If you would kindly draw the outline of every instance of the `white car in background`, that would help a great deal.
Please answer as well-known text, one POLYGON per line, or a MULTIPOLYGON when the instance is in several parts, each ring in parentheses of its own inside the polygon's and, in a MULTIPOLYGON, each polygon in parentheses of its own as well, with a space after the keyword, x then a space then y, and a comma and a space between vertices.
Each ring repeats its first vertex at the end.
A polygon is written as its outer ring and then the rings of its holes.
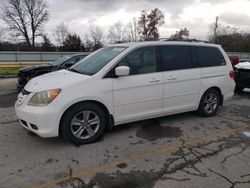
POLYGON ((215 115, 220 105, 226 100, 233 96, 235 84, 233 79, 234 73, 231 63, 223 49, 218 45, 199 42, 157 41, 149 42, 126 43, 105 47, 93 53, 69 69, 46 74, 35 78, 28 82, 24 89, 19 95, 15 106, 16 114, 22 126, 42 137, 55 137, 61 134, 67 139, 76 144, 84 144, 96 141, 104 134, 105 129, 120 124, 190 111, 196 111, 203 116, 211 116, 215 115))
POLYGON ((250 88, 250 63, 249 61, 247 62, 242 62, 236 65, 235 66, 235 73, 236 71, 235 78, 236 85, 235 90, 237 92, 241 92, 245 89, 243 88, 250 88))

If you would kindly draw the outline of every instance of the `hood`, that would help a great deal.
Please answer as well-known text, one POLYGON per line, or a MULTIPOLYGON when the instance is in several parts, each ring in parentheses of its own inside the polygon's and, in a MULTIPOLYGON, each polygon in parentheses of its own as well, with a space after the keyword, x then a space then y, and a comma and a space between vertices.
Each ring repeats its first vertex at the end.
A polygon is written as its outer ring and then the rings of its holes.
POLYGON ((50 64, 43 64, 45 65, 34 66, 20 69, 19 72, 19 74, 28 74, 32 72, 36 72, 42 70, 47 70, 52 68, 54 66, 50 64))
POLYGON ((36 77, 32 79, 26 84, 25 89, 26 90, 30 92, 37 92, 46 90, 59 88, 62 89, 70 85, 77 83, 77 82, 85 80, 90 77, 90 76, 77 73, 65 70, 61 70, 59 71, 53 72, 36 77))
POLYGON ((241 62, 243 63, 239 63, 236 65, 234 66, 238 69, 249 69, 250 71, 250 62, 241 62))

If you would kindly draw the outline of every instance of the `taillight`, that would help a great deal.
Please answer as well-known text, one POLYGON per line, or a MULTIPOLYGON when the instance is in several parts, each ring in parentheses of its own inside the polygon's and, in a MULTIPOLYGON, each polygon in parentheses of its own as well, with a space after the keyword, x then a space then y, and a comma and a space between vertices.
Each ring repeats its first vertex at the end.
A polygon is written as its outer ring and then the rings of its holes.
POLYGON ((235 71, 233 70, 232 69, 229 73, 230 78, 232 78, 232 80, 235 76, 235 71))

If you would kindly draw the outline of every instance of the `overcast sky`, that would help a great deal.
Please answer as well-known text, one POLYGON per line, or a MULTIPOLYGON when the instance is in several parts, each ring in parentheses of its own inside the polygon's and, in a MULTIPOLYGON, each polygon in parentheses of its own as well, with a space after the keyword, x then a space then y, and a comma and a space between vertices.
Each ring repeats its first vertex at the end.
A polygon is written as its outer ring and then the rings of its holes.
MULTIPOLYGON (((187 27, 192 38, 207 39, 209 29, 209 25, 215 21, 216 16, 219 16, 219 22, 228 25, 236 27, 245 32, 250 32, 250 0, 46 0, 49 7, 50 18, 48 23, 46 25, 46 32, 52 38, 52 32, 55 28, 55 26, 63 22, 69 27, 70 31, 74 32, 83 37, 89 25, 94 24, 102 27, 103 31, 107 31, 109 26, 113 23, 120 21, 126 23, 130 21, 134 17, 139 18, 141 10, 151 10, 158 7, 165 15, 165 24, 160 27, 160 37, 168 37, 173 33, 180 28, 187 27)), ((0 6, 1 4, 4 0, 0 0, 0 6)))

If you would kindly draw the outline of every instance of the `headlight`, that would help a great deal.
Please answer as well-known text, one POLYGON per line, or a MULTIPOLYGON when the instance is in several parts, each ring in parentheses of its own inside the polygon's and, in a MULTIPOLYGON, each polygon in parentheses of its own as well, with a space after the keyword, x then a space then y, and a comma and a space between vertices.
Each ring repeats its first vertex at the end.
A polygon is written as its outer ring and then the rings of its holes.
POLYGON ((48 90, 39 92, 32 96, 33 97, 29 100, 28 105, 33 106, 39 106, 41 107, 46 106, 52 102, 59 94, 61 91, 61 89, 50 89, 52 90, 48 90))

